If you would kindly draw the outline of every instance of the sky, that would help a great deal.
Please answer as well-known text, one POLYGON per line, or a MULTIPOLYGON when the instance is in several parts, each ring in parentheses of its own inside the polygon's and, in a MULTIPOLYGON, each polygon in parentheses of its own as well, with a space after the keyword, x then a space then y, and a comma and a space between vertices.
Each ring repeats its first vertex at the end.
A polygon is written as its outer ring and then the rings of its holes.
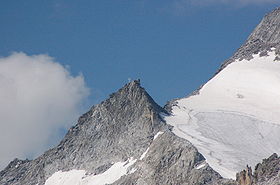
POLYGON ((223 61, 230 57, 241 45, 266 13, 280 6, 279 0, 133 0, 79 0, 0 0, 0 58, 0 169, 4 167, 8 162, 16 157, 25 158, 32 158, 38 155, 51 146, 55 145, 63 137, 65 130, 75 123, 79 115, 89 109, 89 107, 102 101, 110 94, 120 88, 131 79, 141 79, 141 84, 155 100, 162 106, 169 100, 186 96, 208 80, 217 70, 223 61))

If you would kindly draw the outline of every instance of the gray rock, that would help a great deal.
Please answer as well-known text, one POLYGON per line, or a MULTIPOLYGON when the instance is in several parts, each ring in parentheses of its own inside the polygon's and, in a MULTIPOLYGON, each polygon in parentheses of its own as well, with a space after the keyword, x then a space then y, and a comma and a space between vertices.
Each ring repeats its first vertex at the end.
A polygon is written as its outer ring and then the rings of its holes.
POLYGON ((254 173, 252 171, 251 167, 247 167, 247 169, 242 171, 237 174, 236 182, 237 181, 239 185, 280 185, 280 157, 277 156, 277 154, 272 154, 269 158, 265 159, 260 163, 256 165, 254 173))
POLYGON ((256 165, 254 173, 254 183, 257 185, 280 185, 280 158, 276 153, 272 155, 267 159, 264 159, 263 162, 256 165))

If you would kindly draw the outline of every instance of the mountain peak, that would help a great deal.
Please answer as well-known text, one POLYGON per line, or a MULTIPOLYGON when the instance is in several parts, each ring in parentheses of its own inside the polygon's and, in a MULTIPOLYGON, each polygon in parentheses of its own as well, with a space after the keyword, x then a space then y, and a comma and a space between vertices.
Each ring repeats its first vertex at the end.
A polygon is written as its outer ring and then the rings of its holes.
POLYGON ((134 80, 128 83, 116 92, 111 94, 108 99, 103 102, 100 104, 101 106, 110 107, 117 103, 117 102, 121 105, 126 105, 133 104, 141 106, 139 105, 144 105, 149 108, 147 109, 153 110, 156 112, 161 112, 168 113, 161 107, 160 107, 140 84, 140 79, 136 80, 134 80))
POLYGON ((141 87, 140 79, 136 79, 138 80, 134 80, 128 83, 127 86, 136 87, 141 87))

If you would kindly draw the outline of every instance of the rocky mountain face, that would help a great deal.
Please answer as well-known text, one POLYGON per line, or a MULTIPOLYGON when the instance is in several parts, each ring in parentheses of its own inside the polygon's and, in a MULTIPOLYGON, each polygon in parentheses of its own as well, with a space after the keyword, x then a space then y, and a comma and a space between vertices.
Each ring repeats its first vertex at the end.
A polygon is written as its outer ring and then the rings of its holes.
MULTIPOLYGON (((163 117, 169 115, 172 111, 172 107, 176 106, 176 102, 172 101, 163 108, 158 105, 140 85, 140 81, 136 80, 129 83, 115 93, 111 94, 109 98, 98 105, 94 106, 86 113, 80 117, 77 124, 70 129, 59 145, 45 152, 44 154, 33 160, 24 160, 16 159, 9 164, 4 170, 0 172, 0 185, 43 185, 55 173, 59 171, 65 172, 73 170, 86 170, 85 178, 89 176, 97 176, 106 173, 115 163, 133 160, 126 173, 109 184, 120 185, 200 185, 204 184, 213 185, 280 185, 280 160, 276 153, 256 166, 254 171, 249 167, 245 170, 237 174, 237 180, 225 179, 210 166, 205 158, 192 143, 174 134, 172 126, 168 125, 163 117)), ((275 48, 276 55, 280 53, 280 7, 267 15, 257 27, 242 47, 227 61, 222 66, 219 71, 237 59, 250 59, 253 54, 261 53, 261 55, 266 55, 271 48, 275 48)))
POLYGON ((253 173, 251 167, 247 167, 247 169, 237 174, 237 175, 236 181, 241 185, 279 185, 280 183, 280 157, 278 157, 276 153, 275 153, 268 158, 263 160, 262 163, 257 164, 255 168, 255 170, 253 173))

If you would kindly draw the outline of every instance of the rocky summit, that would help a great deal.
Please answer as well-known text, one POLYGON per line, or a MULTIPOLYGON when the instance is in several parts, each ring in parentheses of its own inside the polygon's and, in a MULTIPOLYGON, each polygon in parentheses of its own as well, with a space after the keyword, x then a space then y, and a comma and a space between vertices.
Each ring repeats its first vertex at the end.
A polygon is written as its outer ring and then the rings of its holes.
POLYGON ((280 104, 278 95, 280 80, 278 76, 280 47, 280 7, 267 15, 263 19, 239 50, 230 59, 226 61, 212 79, 189 97, 171 101, 163 108, 156 103, 140 84, 140 79, 130 82, 116 92, 110 95, 108 99, 93 107, 86 113, 80 117, 76 125, 71 127, 60 143, 37 158, 32 160, 27 160, 14 159, 0 174, 0 185, 103 185, 107 184, 120 185, 251 185, 280 185, 280 159, 278 155, 280 130, 279 117, 280 104), (270 107, 276 107, 273 111, 270 107), (268 158, 257 164, 264 158, 268 158), (253 87, 254 83, 259 85, 253 87))

